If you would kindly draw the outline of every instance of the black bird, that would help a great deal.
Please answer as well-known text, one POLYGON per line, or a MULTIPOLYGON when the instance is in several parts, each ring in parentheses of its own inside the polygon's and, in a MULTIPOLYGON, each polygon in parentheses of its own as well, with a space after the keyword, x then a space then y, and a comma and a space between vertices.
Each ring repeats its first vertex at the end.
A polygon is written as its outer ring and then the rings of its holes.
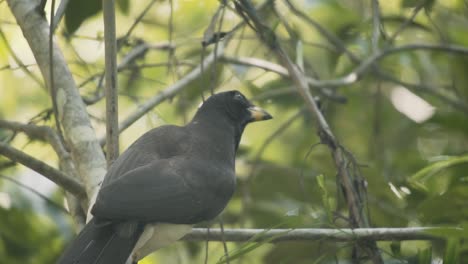
POLYGON ((128 261, 136 262, 160 247, 173 243, 190 231, 193 224, 213 219, 224 209, 233 194, 236 185, 235 172, 235 155, 245 126, 250 122, 271 119, 271 115, 262 109, 253 105, 239 91, 230 91, 212 95, 199 108, 191 122, 184 126, 165 125, 149 131, 132 144, 113 164, 106 175, 91 212, 94 217, 65 251, 59 260, 58 264, 122 264, 128 261))

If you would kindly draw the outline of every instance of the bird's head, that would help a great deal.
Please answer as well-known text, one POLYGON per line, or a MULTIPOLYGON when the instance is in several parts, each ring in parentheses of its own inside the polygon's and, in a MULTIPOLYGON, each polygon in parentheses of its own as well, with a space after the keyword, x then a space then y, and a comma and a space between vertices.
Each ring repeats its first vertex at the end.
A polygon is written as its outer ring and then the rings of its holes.
POLYGON ((208 98, 200 107, 198 111, 200 113, 207 113, 205 112, 215 113, 239 125, 243 128, 249 123, 257 121, 267 120, 273 117, 263 109, 252 104, 243 94, 238 91, 233 90, 216 94, 208 98))

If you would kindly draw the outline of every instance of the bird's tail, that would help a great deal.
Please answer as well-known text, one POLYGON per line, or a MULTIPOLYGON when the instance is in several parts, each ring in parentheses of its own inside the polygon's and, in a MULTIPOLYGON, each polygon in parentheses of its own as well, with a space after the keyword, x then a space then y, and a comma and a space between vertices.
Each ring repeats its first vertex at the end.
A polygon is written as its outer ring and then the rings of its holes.
POLYGON ((59 259, 57 264, 124 264, 129 257, 142 231, 143 227, 138 227, 132 232, 124 235, 117 231, 117 226, 113 224, 98 224, 95 219, 92 219, 84 228, 77 237, 68 247, 59 259))

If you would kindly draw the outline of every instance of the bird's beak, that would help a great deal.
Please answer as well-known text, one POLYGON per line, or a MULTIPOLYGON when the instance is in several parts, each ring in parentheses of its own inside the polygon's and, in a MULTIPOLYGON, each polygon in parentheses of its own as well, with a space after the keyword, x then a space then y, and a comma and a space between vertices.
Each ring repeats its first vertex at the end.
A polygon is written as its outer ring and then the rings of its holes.
POLYGON ((251 106, 247 109, 250 113, 251 117, 250 122, 252 122, 266 120, 272 119, 272 116, 267 112, 263 109, 257 106, 251 106))

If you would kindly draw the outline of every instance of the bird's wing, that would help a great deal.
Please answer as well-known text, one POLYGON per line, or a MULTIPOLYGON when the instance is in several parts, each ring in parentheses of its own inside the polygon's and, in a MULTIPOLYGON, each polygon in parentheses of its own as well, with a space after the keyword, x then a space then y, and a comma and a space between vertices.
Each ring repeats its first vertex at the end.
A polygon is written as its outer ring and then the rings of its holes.
POLYGON ((112 182, 107 185, 102 187, 92 211, 95 216, 104 219, 111 219, 115 221, 123 221, 128 220, 146 222, 165 222, 185 224, 190 224, 198 218, 201 211, 200 193, 187 183, 184 178, 177 174, 177 170, 178 164, 173 164, 175 159, 165 159, 131 170, 117 180, 112 182))
POLYGON ((139 167, 146 165, 161 159, 167 159, 185 153, 190 147, 190 135, 186 129, 182 127, 171 125, 166 125, 150 130, 143 135, 136 141, 114 161, 107 174, 104 180, 103 186, 123 176, 128 172, 139 167))

